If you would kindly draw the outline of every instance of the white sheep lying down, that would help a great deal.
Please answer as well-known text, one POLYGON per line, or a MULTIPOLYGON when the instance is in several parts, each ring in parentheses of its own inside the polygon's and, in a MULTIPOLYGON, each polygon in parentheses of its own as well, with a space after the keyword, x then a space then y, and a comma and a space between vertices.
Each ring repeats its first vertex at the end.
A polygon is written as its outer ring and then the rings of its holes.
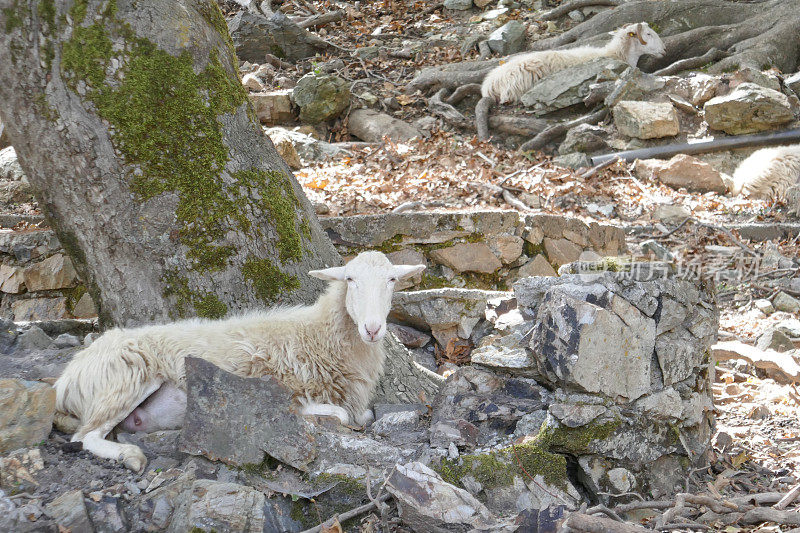
POLYGON ((747 197, 767 199, 772 198, 782 199, 792 186, 800 186, 800 144, 766 148, 755 151, 738 166, 733 175, 731 190, 732 194, 740 194, 747 197))
POLYGON ((518 102, 524 93, 531 89, 536 81, 557 71, 601 57, 617 58, 635 67, 640 57, 646 54, 662 57, 665 52, 665 47, 658 35, 646 22, 624 26, 611 33, 612 37, 611 41, 602 47, 583 46, 564 50, 552 50, 531 52, 512 56, 504 63, 489 72, 482 83, 481 90, 483 97, 492 97, 500 103, 509 103, 518 102))
POLYGON ((76 355, 55 384, 57 394, 56 411, 62 419, 76 418, 79 422, 71 441, 81 441, 85 449, 99 457, 121 460, 129 469, 140 472, 146 464, 146 458, 137 446, 109 441, 104 438, 122 421, 122 429, 160 429, 181 426, 186 404, 184 358, 189 356, 202 358, 229 372, 245 377, 275 376, 293 391, 305 414, 335 415, 344 423, 366 423, 371 415, 368 405, 383 368, 385 354, 382 342, 395 283, 423 271, 425 265, 392 265, 381 252, 363 252, 346 265, 308 272, 311 276, 331 281, 327 289, 311 306, 280 307, 216 321, 193 319, 162 325, 111 329, 76 355))

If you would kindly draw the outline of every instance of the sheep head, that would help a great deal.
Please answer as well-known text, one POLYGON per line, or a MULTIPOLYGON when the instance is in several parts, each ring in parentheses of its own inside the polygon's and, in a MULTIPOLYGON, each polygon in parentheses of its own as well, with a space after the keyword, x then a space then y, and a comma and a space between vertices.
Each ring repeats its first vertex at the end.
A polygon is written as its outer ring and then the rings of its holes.
POLYGON ((624 39, 624 47, 626 61, 633 66, 637 65, 639 57, 649 54, 658 57, 662 57, 665 53, 665 47, 662 41, 656 32, 645 22, 641 22, 636 24, 631 24, 623 27, 618 30, 618 35, 624 39))
POLYGON ((347 312, 356 325, 363 341, 368 344, 379 343, 387 332, 386 319, 391 307, 392 294, 398 281, 411 277, 423 270, 426 265, 393 265, 384 254, 374 251, 367 251, 359 254, 344 266, 311 271, 308 274, 319 279, 347 282, 346 303, 347 312))

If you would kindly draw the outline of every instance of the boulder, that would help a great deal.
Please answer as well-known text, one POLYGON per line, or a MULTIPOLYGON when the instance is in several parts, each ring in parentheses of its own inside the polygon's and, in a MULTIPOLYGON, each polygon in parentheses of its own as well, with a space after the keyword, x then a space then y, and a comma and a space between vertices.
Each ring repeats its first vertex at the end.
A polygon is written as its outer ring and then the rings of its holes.
POLYGON ((443 533, 449 531, 481 530, 486 531, 492 530, 498 526, 496 520, 485 506, 468 492, 446 482, 435 472, 418 461, 403 465, 397 465, 390 475, 386 484, 387 489, 397 501, 400 517, 405 524, 415 531, 428 531, 432 533, 443 533))
POLYGON ((757 338, 756 347, 762 350, 773 350, 779 352, 784 352, 794 350, 795 348, 793 341, 784 331, 776 328, 770 328, 757 338))
POLYGON ((348 131, 357 138, 367 142, 380 142, 384 135, 394 142, 403 142, 422 135, 420 131, 410 124, 386 114, 369 109, 352 110, 348 119, 348 131))
POLYGON ((15 204, 35 202, 35 200, 32 189, 18 161, 14 148, 9 146, 0 150, 0 204, 10 207, 15 204))
POLYGON ((301 78, 292 92, 292 100, 300 109, 299 117, 305 123, 315 124, 337 118, 350 104, 350 84, 345 80, 334 75, 318 75, 312 72, 301 78))
POLYGON ((641 139, 647 139, 669 137, 677 135, 680 128, 677 113, 672 104, 634 101, 620 101, 613 109, 614 122, 619 132, 624 135, 641 139))
POLYGON ((285 89, 266 92, 251 93, 249 97, 254 107, 255 112, 261 123, 268 125, 272 125, 290 123, 295 120, 291 99, 292 89, 285 89))
POLYGON ((311 426, 296 411, 292 393, 274 377, 246 378, 229 373, 202 359, 186 357, 187 405, 186 416, 180 439, 180 449, 185 452, 236 465, 259 464, 263 461, 265 452, 273 458, 304 471, 316 456, 316 448, 311 426))
POLYGON ((78 281, 77 273, 70 258, 60 253, 51 256, 37 263, 28 266, 24 271, 24 280, 28 291, 52 290, 75 287, 78 281))
POLYGON ((16 449, 36 446, 46 439, 51 431, 55 408, 56 390, 45 383, 15 379, 0 379, 0 454, 4 454, 16 449))
POLYGON ((269 18, 251 13, 246 10, 241 10, 233 17, 227 21, 228 28, 238 59, 255 63, 262 63, 267 54, 275 55, 292 61, 312 56, 316 53, 316 49, 311 42, 306 31, 302 29, 280 12, 273 13, 269 18))
POLYGON ((78 300, 73 307, 71 315, 76 318, 92 318, 97 316, 97 309, 91 297, 87 291, 78 300))
POLYGON ((726 96, 718 96, 707 101, 704 106, 705 119, 710 127, 734 135, 759 132, 774 129, 793 120, 794 116, 788 98, 780 92, 751 83, 742 83, 726 96))
POLYGON ((506 56, 520 52, 525 49, 527 28, 523 23, 517 20, 511 20, 490 34, 486 42, 491 50, 496 54, 502 56, 506 56))
POLYGON ((641 179, 654 179, 675 189, 684 188, 690 191, 725 193, 727 189, 725 185, 721 174, 709 164, 690 155, 679 154, 666 161, 657 159, 637 160, 634 167, 635 174, 641 179))
POLYGON ((567 168, 576 169, 591 167, 591 162, 587 155, 581 152, 574 152, 569 154, 559 155, 553 158, 553 163, 567 168))
POLYGON ((614 79, 630 66, 626 63, 608 58, 596 58, 586 63, 582 63, 553 73, 538 80, 531 89, 522 96, 521 101, 526 107, 532 107, 535 112, 540 115, 582 103, 589 93, 589 86, 599 80, 605 80, 614 79))
POLYGON ((456 272, 473 272, 486 274, 490 274, 502 267, 502 263, 485 242, 475 242, 473 243, 460 243, 450 247, 433 250, 430 255, 431 259, 450 268, 456 272))

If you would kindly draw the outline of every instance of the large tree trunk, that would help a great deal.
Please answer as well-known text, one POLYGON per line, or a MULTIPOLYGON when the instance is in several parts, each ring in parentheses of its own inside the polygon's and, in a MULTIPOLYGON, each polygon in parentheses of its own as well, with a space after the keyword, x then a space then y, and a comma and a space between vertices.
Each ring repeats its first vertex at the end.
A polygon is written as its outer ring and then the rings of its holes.
MULTIPOLYGON (((277 303, 313 301, 322 283, 307 276, 308 270, 342 262, 320 227, 300 187, 259 126, 238 76, 236 60, 224 20, 214 0, 76 0, 72 3, 49 0, 0 0, 0 117, 44 211, 92 293, 104 324, 127 325, 190 316, 220 317, 230 312, 277 303)), ((412 397, 436 390, 416 369, 405 351, 395 352, 389 368, 400 368, 412 378, 401 378, 412 397)))
POLYGON ((120 325, 196 315, 213 317, 266 303, 310 301, 321 283, 307 278, 306 270, 339 263, 340 258, 321 230, 297 182, 253 117, 245 90, 240 83, 224 20, 215 3, 205 0, 130 2, 77 1, 73 4, 47 1, 2 0, 0 51, 0 112, 27 176, 39 193, 41 206, 93 292, 103 320, 120 325))

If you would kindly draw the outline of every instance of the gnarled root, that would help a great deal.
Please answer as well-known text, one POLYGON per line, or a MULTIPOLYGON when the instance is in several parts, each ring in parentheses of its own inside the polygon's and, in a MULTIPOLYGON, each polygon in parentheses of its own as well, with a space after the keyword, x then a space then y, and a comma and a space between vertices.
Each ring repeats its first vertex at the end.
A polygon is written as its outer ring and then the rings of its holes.
POLYGON ((484 97, 476 104, 475 113, 475 122, 479 140, 484 141, 490 138, 488 118, 489 112, 494 105, 495 101, 493 97, 484 97))

